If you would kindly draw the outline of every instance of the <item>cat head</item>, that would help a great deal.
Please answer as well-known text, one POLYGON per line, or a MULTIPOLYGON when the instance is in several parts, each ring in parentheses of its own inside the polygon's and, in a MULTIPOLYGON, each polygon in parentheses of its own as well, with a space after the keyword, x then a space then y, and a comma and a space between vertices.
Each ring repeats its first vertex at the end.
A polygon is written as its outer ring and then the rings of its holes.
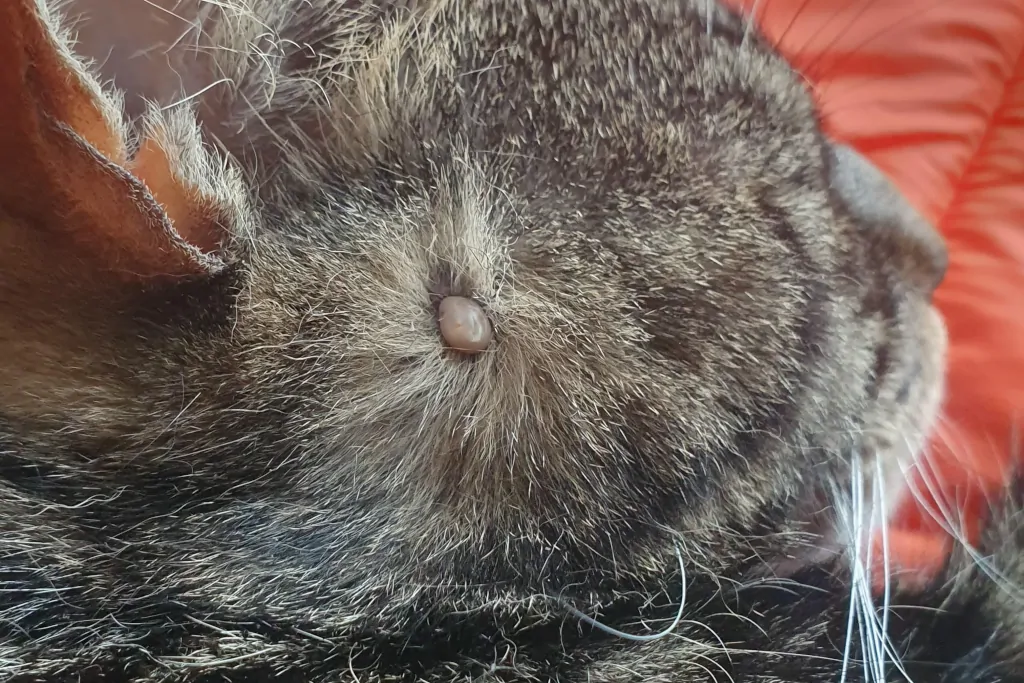
POLYGON ((201 37, 230 49, 198 52, 199 77, 224 76, 195 106, 170 106, 130 125, 31 0, 2 5, 3 179, 0 200, 0 411, 3 439, 33 495, 81 506, 84 523, 126 546, 120 557, 160 585, 236 609, 339 622, 428 593, 493 596, 497 585, 537 586, 584 577, 660 573, 674 545, 709 563, 771 508, 808 495, 856 461, 871 470, 927 432, 940 397, 944 331, 929 299, 945 265, 942 243, 868 162, 822 137, 810 99, 795 74, 733 18, 721 15, 710 33, 698 10, 631 0, 560 1, 541 11, 506 2, 441 2, 383 17, 272 3, 206 17, 201 37), (237 59, 265 27, 326 56, 309 60, 299 48, 267 60, 237 59))

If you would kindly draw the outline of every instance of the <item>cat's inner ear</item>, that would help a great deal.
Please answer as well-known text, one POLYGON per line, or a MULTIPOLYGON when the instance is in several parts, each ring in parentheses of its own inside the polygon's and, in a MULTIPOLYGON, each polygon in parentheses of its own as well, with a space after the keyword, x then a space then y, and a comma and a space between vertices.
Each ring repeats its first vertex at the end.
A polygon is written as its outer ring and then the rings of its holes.
POLYGON ((225 265, 217 252, 238 208, 223 187, 221 169, 206 158, 197 132, 187 116, 153 117, 137 152, 133 153, 117 99, 107 95, 71 52, 46 9, 34 0, 4 0, 0 5, 0 257, 0 285, 9 297, 22 290, 59 296, 74 291, 114 290, 133 284, 149 285, 211 276, 225 265))

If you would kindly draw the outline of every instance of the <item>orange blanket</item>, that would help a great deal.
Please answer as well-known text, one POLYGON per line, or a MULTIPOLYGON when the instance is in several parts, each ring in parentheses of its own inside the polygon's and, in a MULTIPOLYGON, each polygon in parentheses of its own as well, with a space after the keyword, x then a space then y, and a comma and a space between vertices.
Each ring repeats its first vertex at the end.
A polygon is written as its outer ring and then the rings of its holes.
POLYGON ((948 277, 935 296, 950 332, 949 377, 944 419, 927 458, 910 485, 922 493, 923 503, 910 496, 893 526, 892 548, 898 562, 909 568, 935 567, 948 552, 949 530, 963 528, 969 540, 975 538, 986 500, 1003 484, 1024 446, 1024 1, 1014 0, 728 0, 754 18, 763 30, 813 86, 826 129, 868 155, 942 231, 952 252, 948 277))

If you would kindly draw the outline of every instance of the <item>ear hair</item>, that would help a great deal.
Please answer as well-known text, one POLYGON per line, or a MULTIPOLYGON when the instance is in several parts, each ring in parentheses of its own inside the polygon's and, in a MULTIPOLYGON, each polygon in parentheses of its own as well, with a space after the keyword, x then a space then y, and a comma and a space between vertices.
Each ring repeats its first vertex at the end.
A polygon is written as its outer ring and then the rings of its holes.
POLYGON ((171 223, 186 241, 208 254, 221 253, 229 240, 244 237, 252 227, 249 223, 250 213, 245 186, 236 169, 207 153, 192 110, 183 104, 168 111, 153 109, 145 119, 141 144, 130 165, 132 172, 143 180, 156 201, 162 206, 171 223))

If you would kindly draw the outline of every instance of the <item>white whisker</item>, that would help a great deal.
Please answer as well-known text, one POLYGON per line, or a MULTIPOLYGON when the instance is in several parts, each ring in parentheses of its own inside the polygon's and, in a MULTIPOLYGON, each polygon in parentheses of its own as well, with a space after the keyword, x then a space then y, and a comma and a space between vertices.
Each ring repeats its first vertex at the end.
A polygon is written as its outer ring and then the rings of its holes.
MULTIPOLYGON (((890 643, 888 634, 889 612, 891 605, 891 574, 889 536, 889 521, 887 518, 881 526, 880 532, 882 545, 883 579, 884 583, 883 592, 881 631, 883 641, 888 647, 890 643)), ((878 499, 877 508, 884 511, 888 509, 885 498, 886 484, 884 480, 884 473, 880 459, 876 458, 875 462, 876 470, 876 488, 878 499)), ((895 664, 902 669, 902 665, 897 655, 893 657, 895 664)), ((884 681, 884 671, 879 679, 884 681)), ((909 677, 903 670, 903 674, 909 681, 909 677)), ((884 658, 884 651, 881 656, 884 658)))
POLYGON ((851 566, 849 613, 843 653, 840 683, 846 682, 853 659, 852 652, 855 627, 860 638, 865 680, 882 683, 888 679, 889 664, 893 665, 907 681, 911 680, 889 636, 889 612, 891 605, 891 563, 886 511, 884 469, 880 461, 875 461, 875 475, 870 510, 865 509, 866 497, 864 488, 866 479, 858 454, 854 454, 851 464, 851 478, 848 495, 836 488, 834 492, 838 525, 843 542, 847 547, 851 566), (872 581, 874 562, 873 531, 880 526, 883 576, 882 616, 876 608, 872 581))
POLYGON ((677 545, 675 550, 679 565, 681 586, 680 604, 675 619, 665 630, 653 634, 637 635, 627 633, 606 625, 589 616, 562 600, 558 599, 571 614, 582 621, 610 635, 635 642, 646 642, 659 640, 673 634, 683 620, 683 616, 685 612, 687 587, 687 579, 681 551, 677 545))
MULTIPOLYGON (((846 683, 850 665, 854 625, 857 617, 858 605, 854 590, 851 586, 849 610, 846 633, 844 644, 840 679, 840 683, 846 683)), ((846 512, 846 506, 839 503, 844 497, 837 489, 835 497, 836 508, 839 519, 837 521, 841 529, 847 532, 854 527, 846 512)), ((854 557, 858 553, 859 538, 854 540, 854 557)), ((854 506, 856 497, 852 490, 850 503, 854 506)), ((851 488, 855 486, 854 482, 858 477, 854 475, 851 479, 851 488)), ((859 454, 854 454, 854 463, 859 458, 859 454)), ((846 537, 845 542, 850 542, 846 537)), ((855 469, 859 470, 859 465, 855 469)))
POLYGON ((986 558, 981 555, 966 536, 961 524, 956 519, 957 515, 948 503, 938 479, 941 475, 933 465, 925 460, 917 463, 916 471, 920 476, 916 478, 909 476, 908 468, 904 470, 904 475, 907 480, 908 489, 922 510, 928 514, 946 534, 962 547, 974 564, 988 577, 1016 601, 1024 602, 1024 588, 1013 585, 1013 581, 997 568, 986 558), (919 480, 923 483, 931 497, 931 503, 914 481, 919 480))

